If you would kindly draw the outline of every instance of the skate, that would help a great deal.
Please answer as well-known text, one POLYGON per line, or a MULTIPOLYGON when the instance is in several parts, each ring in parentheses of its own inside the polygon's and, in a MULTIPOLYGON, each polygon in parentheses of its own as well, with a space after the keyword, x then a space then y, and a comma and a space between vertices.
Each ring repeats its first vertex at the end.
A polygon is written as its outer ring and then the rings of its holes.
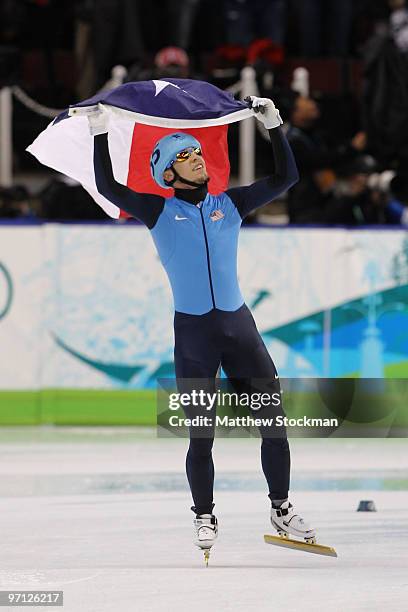
POLYGON ((208 565, 211 548, 215 542, 218 534, 218 524, 217 519, 214 515, 208 514, 196 515, 198 516, 194 519, 195 537, 194 544, 204 551, 204 560, 207 567, 208 565))
POLYGON ((286 501, 278 508, 271 507, 271 520, 272 526, 277 530, 279 537, 288 538, 289 534, 302 539, 308 543, 316 543, 316 537, 315 530, 308 525, 301 516, 295 513, 292 504, 288 501, 286 501))
POLYGON ((278 533, 278 537, 269 535, 264 536, 265 543, 322 555, 337 557, 337 553, 332 547, 321 545, 316 543, 316 535, 315 531, 300 515, 296 514, 291 503, 288 501, 282 503, 280 507, 276 508, 272 506, 271 511, 271 523, 278 533))

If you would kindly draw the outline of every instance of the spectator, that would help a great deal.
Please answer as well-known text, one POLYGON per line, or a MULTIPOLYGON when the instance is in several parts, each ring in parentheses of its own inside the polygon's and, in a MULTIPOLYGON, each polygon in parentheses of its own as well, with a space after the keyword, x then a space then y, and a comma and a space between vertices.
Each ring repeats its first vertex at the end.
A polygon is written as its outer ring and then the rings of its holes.
POLYGON ((390 0, 389 4, 392 11, 388 27, 384 30, 380 30, 366 45, 364 57, 365 88, 363 102, 369 143, 374 155, 385 165, 389 166, 398 163, 403 168, 408 162, 408 116, 406 110, 408 106, 408 11, 404 0, 390 0))
POLYGON ((170 44, 181 48, 187 50, 191 47, 192 38, 192 34, 197 14, 201 0, 185 0, 181 3, 173 0, 167 0, 167 10, 169 18, 170 40, 170 44))
POLYGON ((351 160, 343 166, 338 168, 335 184, 330 195, 327 199, 324 207, 321 211, 321 222, 329 224, 337 224, 350 226, 376 224, 384 222, 383 199, 380 193, 369 188, 369 178, 375 163, 372 157, 366 156, 358 156, 351 160))
POLYGON ((74 51, 78 73, 76 88, 77 99, 81 100, 86 99, 95 93, 95 84, 96 82, 94 56, 92 49, 92 22, 94 5, 92 0, 78 0, 75 13, 75 22, 74 51))
POLYGON ((301 179, 289 192, 288 207, 290 221, 297 223, 314 223, 325 222, 325 207, 328 200, 331 196, 336 179, 335 172, 336 167, 353 159, 366 148, 366 138, 363 132, 357 133, 350 142, 337 147, 329 147, 325 139, 318 129, 318 121, 320 117, 320 108, 313 99, 303 96, 296 96, 292 102, 288 138, 295 156, 301 179))
POLYGON ((92 46, 95 71, 95 89, 100 89, 110 77, 111 68, 118 64, 128 66, 142 59, 144 52, 144 46, 142 42, 142 30, 140 26, 139 4, 133 0, 98 0, 94 5, 91 15, 92 33, 92 46))
POLYGON ((389 0, 389 4, 391 9, 390 24, 391 35, 396 45, 400 51, 404 53, 408 51, 408 10, 406 0, 389 0))
POLYGON ((46 219, 54 221, 69 220, 106 220, 106 215, 89 194, 84 190, 80 184, 63 175, 56 175, 45 187, 39 195, 42 207, 42 216, 46 219))
POLYGON ((0 218, 18 219, 17 218, 29 220, 35 218, 35 216, 31 208, 29 201, 30 196, 26 188, 20 185, 16 185, 9 188, 0 189, 0 218))
POLYGON ((282 46, 285 38, 286 30, 287 0, 225 0, 224 5, 226 24, 227 43, 234 45, 249 46, 256 38, 267 38, 282 46))
POLYGON ((391 180, 389 195, 385 210, 387 219, 388 222, 392 224, 408 226, 408 176, 405 174, 398 174, 391 180))
POLYGON ((349 49, 353 10, 353 0, 293 0, 294 11, 300 36, 300 55, 310 57, 317 57, 322 55, 339 57, 348 55, 349 49))
POLYGON ((176 47, 165 47, 156 54, 154 62, 156 74, 155 75, 156 78, 189 78, 190 62, 189 56, 187 54, 182 48, 176 47))
MULTIPOLYGON (((155 53, 160 49, 167 46, 178 47, 187 51, 191 51, 195 41, 193 35, 199 14, 202 8, 206 9, 209 7, 203 7, 203 0, 184 0, 184 2, 174 2, 174 0, 164 0, 163 2, 155 3, 148 3, 143 6, 143 12, 141 16, 143 21, 143 28, 147 33, 144 43, 147 50, 151 53, 155 53)), ((206 36, 211 36, 211 32, 205 31, 206 36)), ((211 7, 206 12, 211 13, 211 7)))

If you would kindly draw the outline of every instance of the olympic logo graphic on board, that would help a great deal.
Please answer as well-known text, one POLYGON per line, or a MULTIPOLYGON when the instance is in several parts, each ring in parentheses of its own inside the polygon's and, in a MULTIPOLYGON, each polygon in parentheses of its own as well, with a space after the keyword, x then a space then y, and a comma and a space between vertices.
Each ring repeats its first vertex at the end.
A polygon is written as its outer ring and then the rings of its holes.
POLYGON ((10 309, 13 297, 13 285, 12 281, 11 276, 6 267, 0 262, 0 321, 6 316, 10 309))

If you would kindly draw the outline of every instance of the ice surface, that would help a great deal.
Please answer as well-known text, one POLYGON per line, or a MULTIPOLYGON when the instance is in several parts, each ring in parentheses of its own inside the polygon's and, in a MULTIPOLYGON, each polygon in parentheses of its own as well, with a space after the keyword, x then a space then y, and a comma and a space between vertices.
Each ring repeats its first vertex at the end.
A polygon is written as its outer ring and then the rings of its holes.
POLYGON ((388 610, 398 612, 408 610, 408 457, 406 440, 292 440, 293 484, 291 498, 304 516, 318 528, 318 542, 336 547, 339 557, 335 559, 264 545, 263 533, 273 533, 268 522, 268 502, 259 465, 259 440, 216 440, 215 458, 217 472, 216 509, 220 524, 220 537, 212 552, 209 569, 205 568, 200 551, 193 546, 191 502, 183 471, 186 440, 159 440, 150 430, 94 428, 0 429, 0 589, 63 589, 65 612, 165 612, 206 612, 278 610, 304 612, 323 610, 339 612, 388 610), (356 513, 359 499, 374 499, 377 513, 356 513))

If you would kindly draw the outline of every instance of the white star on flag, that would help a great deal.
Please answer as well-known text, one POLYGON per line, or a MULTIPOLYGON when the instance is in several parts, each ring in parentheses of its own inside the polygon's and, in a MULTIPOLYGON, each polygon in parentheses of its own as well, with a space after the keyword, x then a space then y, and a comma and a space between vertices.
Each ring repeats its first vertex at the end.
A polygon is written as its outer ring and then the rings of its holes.
POLYGON ((159 80, 153 80, 156 89, 155 96, 155 97, 165 88, 170 85, 176 88, 180 89, 179 86, 174 84, 170 82, 159 80))

